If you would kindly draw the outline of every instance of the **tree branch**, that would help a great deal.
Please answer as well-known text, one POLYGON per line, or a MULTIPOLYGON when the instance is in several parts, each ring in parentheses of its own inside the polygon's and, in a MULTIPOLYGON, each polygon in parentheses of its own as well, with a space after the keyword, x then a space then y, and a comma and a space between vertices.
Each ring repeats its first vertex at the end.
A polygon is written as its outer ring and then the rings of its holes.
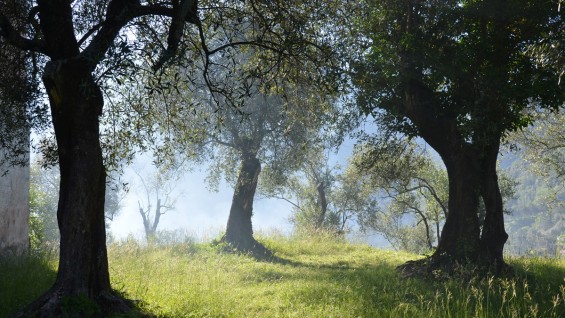
POLYGON ((173 1, 173 7, 174 15, 172 18, 167 41, 167 49, 162 54, 157 62, 153 67, 154 72, 159 69, 169 60, 174 56, 178 48, 184 29, 184 22, 188 19, 199 25, 197 11, 197 0, 181 0, 179 1, 173 1))
POLYGON ((24 37, 20 35, 18 31, 12 25, 9 20, 4 14, 0 12, 0 37, 5 38, 8 43, 22 50, 36 52, 46 54, 46 46, 44 42, 40 40, 32 40, 24 37))

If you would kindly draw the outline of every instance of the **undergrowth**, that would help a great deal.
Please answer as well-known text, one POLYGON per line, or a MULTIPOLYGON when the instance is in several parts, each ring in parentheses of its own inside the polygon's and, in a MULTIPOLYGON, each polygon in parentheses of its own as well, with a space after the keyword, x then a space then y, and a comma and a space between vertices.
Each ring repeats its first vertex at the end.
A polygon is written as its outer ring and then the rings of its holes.
MULTIPOLYGON (((515 258, 507 260, 515 270, 515 276, 502 278, 486 277, 435 280, 412 278, 402 278, 395 269, 399 265, 418 256, 406 253, 375 249, 365 245, 348 243, 344 240, 326 235, 296 237, 270 236, 258 239, 277 256, 272 262, 258 261, 249 255, 226 253, 221 247, 187 240, 170 244, 142 244, 133 240, 116 243, 109 246, 110 271, 113 286, 120 293, 136 301, 145 313, 159 317, 565 317, 565 262, 561 260, 538 258, 515 258)), ((54 280, 56 265, 53 255, 38 255, 0 262, 0 317, 7 317, 45 291, 54 280)))

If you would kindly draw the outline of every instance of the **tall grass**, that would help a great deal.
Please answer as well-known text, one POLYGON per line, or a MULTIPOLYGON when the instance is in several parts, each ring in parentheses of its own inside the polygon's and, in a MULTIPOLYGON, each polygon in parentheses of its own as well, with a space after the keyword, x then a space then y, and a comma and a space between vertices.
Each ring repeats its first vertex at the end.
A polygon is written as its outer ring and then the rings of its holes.
MULTIPOLYGON (((395 271, 395 267, 418 256, 406 253, 378 250, 365 245, 351 244, 327 235, 311 237, 264 237, 259 239, 279 257, 276 262, 260 262, 249 256, 222 253, 220 248, 188 240, 164 245, 145 245, 132 240, 113 244, 109 248, 110 268, 113 286, 129 298, 138 300, 142 310, 159 317, 565 317, 565 261, 536 258, 517 258, 508 260, 517 272, 512 278, 472 278, 464 281, 453 279, 424 280, 403 278, 395 271)), ((6 263, 0 264, 0 305, 3 310, 0 317, 6 317, 45 290, 53 279, 54 262, 41 257, 22 261, 18 267, 6 263), (35 271, 46 282, 37 285, 39 278, 28 279, 27 270, 35 271), (3 292, 7 286, 20 290, 15 294, 3 292), (6 274, 12 278, 5 280, 6 274)))
POLYGON ((0 259, 0 317, 8 317, 39 296, 53 284, 55 280, 57 264, 56 259, 56 254, 51 251, 34 251, 32 254, 17 258, 0 259))

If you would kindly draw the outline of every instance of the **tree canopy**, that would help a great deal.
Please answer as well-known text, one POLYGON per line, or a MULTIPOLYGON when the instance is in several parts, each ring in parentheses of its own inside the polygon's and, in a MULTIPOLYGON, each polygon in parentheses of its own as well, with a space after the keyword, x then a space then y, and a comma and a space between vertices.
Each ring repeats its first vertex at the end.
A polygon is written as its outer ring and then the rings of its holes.
POLYGON ((500 267, 503 263, 502 252, 507 235, 504 229, 502 199, 496 173, 496 162, 502 137, 509 132, 528 125, 532 119, 523 111, 532 106, 556 110, 565 100, 564 90, 559 86, 559 73, 540 66, 527 53, 530 46, 543 40, 545 35, 553 34, 562 28, 563 19, 551 1, 522 1, 518 3, 506 1, 451 1, 443 2, 418 0, 401 2, 379 1, 363 1, 368 13, 359 19, 358 25, 361 33, 360 56, 353 57, 354 82, 358 89, 357 100, 362 108, 386 128, 412 136, 420 136, 439 153, 447 168, 449 180, 449 214, 442 232, 442 238, 433 259, 442 263, 445 259, 476 260, 500 267), (484 226, 480 227, 478 215, 479 196, 485 204, 486 214, 484 226))

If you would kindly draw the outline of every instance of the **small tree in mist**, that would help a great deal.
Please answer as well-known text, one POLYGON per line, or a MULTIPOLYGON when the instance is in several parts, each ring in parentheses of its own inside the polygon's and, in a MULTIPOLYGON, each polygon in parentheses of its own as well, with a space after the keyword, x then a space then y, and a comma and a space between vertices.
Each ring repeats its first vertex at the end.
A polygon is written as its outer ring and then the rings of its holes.
POLYGON ((138 211, 143 221, 144 231, 146 239, 149 242, 155 241, 158 226, 162 215, 166 214, 169 211, 174 210, 174 199, 172 199, 170 195, 174 187, 174 181, 176 181, 170 172, 165 172, 160 169, 152 174, 147 180, 139 173, 135 172, 141 182, 144 192, 144 199, 138 201, 138 211))
POLYGON ((337 164, 329 165, 330 151, 319 146, 310 149, 305 155, 304 159, 299 168, 290 176, 285 179, 283 184, 275 184, 263 183, 260 189, 263 196, 284 200, 292 205, 293 213, 290 220, 298 232, 308 232, 329 231, 338 236, 344 235, 354 224, 359 214, 375 205, 374 190, 362 182, 357 171, 350 165, 343 169, 337 164))

